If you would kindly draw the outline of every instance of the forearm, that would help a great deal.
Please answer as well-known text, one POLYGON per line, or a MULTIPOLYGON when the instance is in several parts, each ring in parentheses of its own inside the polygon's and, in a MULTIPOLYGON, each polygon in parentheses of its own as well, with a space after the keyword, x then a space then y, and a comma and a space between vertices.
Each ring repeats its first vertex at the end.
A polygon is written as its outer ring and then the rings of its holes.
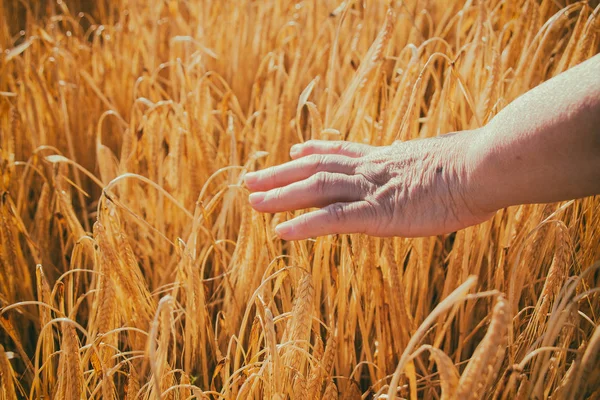
POLYGON ((490 123, 480 130, 470 155, 473 160, 472 182, 476 187, 477 204, 484 210, 493 210, 516 204, 543 203, 583 197, 600 193, 600 54, 593 58, 540 85, 517 99, 500 112, 490 123))

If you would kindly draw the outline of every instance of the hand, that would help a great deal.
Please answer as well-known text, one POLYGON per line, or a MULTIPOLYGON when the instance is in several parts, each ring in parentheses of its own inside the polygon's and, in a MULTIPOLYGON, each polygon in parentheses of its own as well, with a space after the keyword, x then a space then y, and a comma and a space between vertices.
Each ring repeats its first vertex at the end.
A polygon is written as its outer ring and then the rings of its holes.
POLYGON ((364 233, 374 236, 402 236, 406 237, 425 236, 447 233, 484 221, 494 214, 490 211, 482 210, 469 198, 477 186, 470 181, 472 167, 468 150, 476 137, 476 132, 462 132, 434 138, 399 142, 389 146, 377 147, 348 142, 311 141, 293 146, 290 152, 293 161, 245 175, 245 183, 252 192, 249 199, 253 208, 262 212, 280 212, 315 207, 324 207, 282 223, 276 227, 277 234, 285 240, 296 240, 336 233, 364 233))

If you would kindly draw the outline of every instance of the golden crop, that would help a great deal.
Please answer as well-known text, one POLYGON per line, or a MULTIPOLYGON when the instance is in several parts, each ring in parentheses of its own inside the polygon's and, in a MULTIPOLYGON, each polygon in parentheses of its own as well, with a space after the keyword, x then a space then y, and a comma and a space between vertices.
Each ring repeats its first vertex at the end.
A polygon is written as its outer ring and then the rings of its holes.
POLYGON ((0 399, 112 399, 238 399, 549 398, 600 397, 600 299, 600 199, 596 197, 556 204, 516 206, 500 211, 491 221, 449 235, 412 239, 341 235, 288 243, 276 238, 272 228, 288 214, 264 215, 251 210, 242 180, 244 172, 287 161, 289 145, 312 138, 351 140, 379 145, 479 127, 520 94, 600 51, 600 7, 595 2, 554 0, 403 1, 165 0, 33 1, 1 0, 0 5, 0 140, 1 151, 0 254, 0 399))

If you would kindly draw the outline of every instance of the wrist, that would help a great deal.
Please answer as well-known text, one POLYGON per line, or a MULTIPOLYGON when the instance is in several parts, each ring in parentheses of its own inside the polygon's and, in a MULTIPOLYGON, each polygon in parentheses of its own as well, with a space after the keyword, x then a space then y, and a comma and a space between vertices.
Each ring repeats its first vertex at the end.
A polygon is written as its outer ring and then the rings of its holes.
POLYGON ((502 168, 501 157, 498 150, 500 146, 496 144, 489 125, 470 131, 467 138, 468 142, 466 146, 466 161, 467 189, 468 197, 472 203, 471 206, 476 212, 485 213, 492 213, 511 205, 510 199, 506 195, 509 190, 501 184, 506 182, 505 176, 509 172, 502 168))

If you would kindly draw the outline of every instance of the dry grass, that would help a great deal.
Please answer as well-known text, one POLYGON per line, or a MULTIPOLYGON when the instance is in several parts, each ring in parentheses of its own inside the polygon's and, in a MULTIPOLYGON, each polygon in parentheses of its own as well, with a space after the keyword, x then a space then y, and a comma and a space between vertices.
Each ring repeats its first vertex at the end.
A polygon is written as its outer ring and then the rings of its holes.
POLYGON ((1 138, 0 267, 0 398, 122 398, 165 399, 270 398, 274 399, 453 398, 464 392, 478 398, 600 397, 599 328, 600 198, 590 198, 551 205, 528 205, 501 210, 491 221, 450 235, 413 239, 380 239, 354 235, 331 236, 294 243, 278 241, 272 228, 288 214, 262 215, 250 209, 242 179, 244 172, 286 161, 289 145, 312 138, 343 139, 379 145, 481 126, 518 95, 600 51, 600 7, 593 2, 534 1, 418 2, 339 1, 177 1, 101 0, 92 7, 81 1, 0 1, 0 131, 1 138))

